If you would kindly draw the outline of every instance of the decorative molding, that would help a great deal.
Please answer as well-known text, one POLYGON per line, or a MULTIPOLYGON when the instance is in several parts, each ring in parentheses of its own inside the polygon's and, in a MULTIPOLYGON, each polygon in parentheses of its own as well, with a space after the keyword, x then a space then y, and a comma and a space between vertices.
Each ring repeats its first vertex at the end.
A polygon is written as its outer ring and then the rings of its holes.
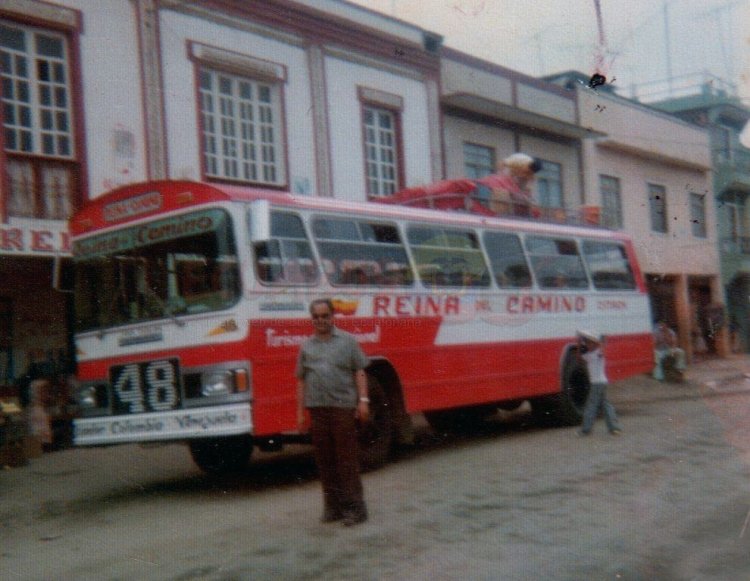
POLYGON ((273 81, 286 82, 287 78, 287 71, 285 66, 274 62, 249 56, 220 48, 210 46, 195 42, 189 42, 189 52, 190 56, 206 64, 250 75, 254 77, 273 81))
POLYGON ((362 86, 357 86, 359 100, 371 104, 383 106, 383 107, 401 112, 404 108, 404 100, 402 96, 390 93, 376 89, 362 86))
POLYGON ((354 51, 331 46, 324 46, 324 53, 328 56, 379 70, 421 82, 425 80, 425 75, 412 68, 408 68, 395 65, 386 62, 354 51))
POLYGON ((147 138, 147 159, 149 170, 149 179, 167 179, 168 173, 164 105, 163 98, 163 77, 161 65, 161 54, 159 38, 159 17, 157 0, 134 0, 137 8, 137 23, 140 42, 140 54, 143 83, 143 91, 145 122, 145 130, 147 138))
POLYGON ((333 181, 331 169, 330 130, 327 103, 325 69, 325 60, 322 48, 316 45, 311 45, 308 49, 308 55, 310 79, 315 151, 317 186, 317 196, 333 197, 333 181))
POLYGON ((428 79, 424 82, 426 86, 429 141, 432 181, 438 181, 443 178, 443 146, 441 126, 440 95, 440 91, 438 83, 435 79, 428 79))
POLYGON ((63 7, 38 0, 4 0, 0 9, 0 13, 15 14, 27 18, 31 17, 38 20, 42 20, 50 24, 72 29, 79 29, 81 24, 80 13, 78 10, 63 7))
POLYGON ((288 44, 300 47, 305 47, 305 41, 297 35, 279 30, 275 28, 244 19, 237 18, 231 15, 206 8, 199 5, 186 3, 182 0, 160 0, 160 6, 161 10, 167 10, 191 16, 226 27, 263 36, 288 44))

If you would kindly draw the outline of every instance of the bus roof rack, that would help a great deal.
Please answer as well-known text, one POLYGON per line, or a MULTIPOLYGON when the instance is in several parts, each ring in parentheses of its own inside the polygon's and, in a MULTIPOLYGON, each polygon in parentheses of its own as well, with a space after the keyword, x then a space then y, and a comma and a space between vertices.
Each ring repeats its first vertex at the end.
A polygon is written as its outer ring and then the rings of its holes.
POLYGON ((375 196, 371 200, 379 203, 456 212, 463 212, 487 216, 539 221, 552 223, 572 225, 602 226, 600 206, 582 205, 576 209, 548 207, 536 205, 530 206, 514 202, 510 196, 490 201, 492 190, 480 180, 464 179, 443 180, 430 184, 401 190, 390 196, 375 196))

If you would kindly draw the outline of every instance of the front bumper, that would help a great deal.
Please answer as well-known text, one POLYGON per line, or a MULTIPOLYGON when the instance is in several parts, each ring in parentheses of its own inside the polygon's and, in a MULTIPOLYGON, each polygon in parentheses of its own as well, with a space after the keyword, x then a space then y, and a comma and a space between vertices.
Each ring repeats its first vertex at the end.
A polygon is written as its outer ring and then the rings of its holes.
POLYGON ((227 436, 252 433, 252 422, 251 407, 248 403, 162 412, 74 419, 74 445, 78 446, 99 445, 187 439, 201 437, 227 436))

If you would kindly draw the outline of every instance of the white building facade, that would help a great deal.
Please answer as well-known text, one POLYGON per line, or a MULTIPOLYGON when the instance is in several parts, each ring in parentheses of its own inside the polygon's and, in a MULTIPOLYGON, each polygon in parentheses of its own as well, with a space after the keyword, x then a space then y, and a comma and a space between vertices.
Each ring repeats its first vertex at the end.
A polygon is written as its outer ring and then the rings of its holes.
POLYGON ((184 2, 177 0, 8 0, 0 5, 0 58, 2 85, 0 176, 0 386, 9 384, 33 363, 57 365, 70 356, 69 334, 73 323, 69 297, 52 289, 53 257, 69 255, 66 220, 81 203, 123 184, 155 179, 186 179, 236 184, 362 201, 443 177, 439 101, 439 36, 339 0, 298 0, 184 2))

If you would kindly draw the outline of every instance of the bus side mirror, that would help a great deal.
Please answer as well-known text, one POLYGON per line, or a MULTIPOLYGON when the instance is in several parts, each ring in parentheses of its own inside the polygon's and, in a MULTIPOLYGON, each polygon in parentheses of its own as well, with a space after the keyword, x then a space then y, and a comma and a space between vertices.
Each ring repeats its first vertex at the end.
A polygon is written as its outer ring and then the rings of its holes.
POLYGON ((250 205, 250 240, 254 243, 267 241, 271 239, 271 219, 270 204, 268 200, 255 200, 250 205))

